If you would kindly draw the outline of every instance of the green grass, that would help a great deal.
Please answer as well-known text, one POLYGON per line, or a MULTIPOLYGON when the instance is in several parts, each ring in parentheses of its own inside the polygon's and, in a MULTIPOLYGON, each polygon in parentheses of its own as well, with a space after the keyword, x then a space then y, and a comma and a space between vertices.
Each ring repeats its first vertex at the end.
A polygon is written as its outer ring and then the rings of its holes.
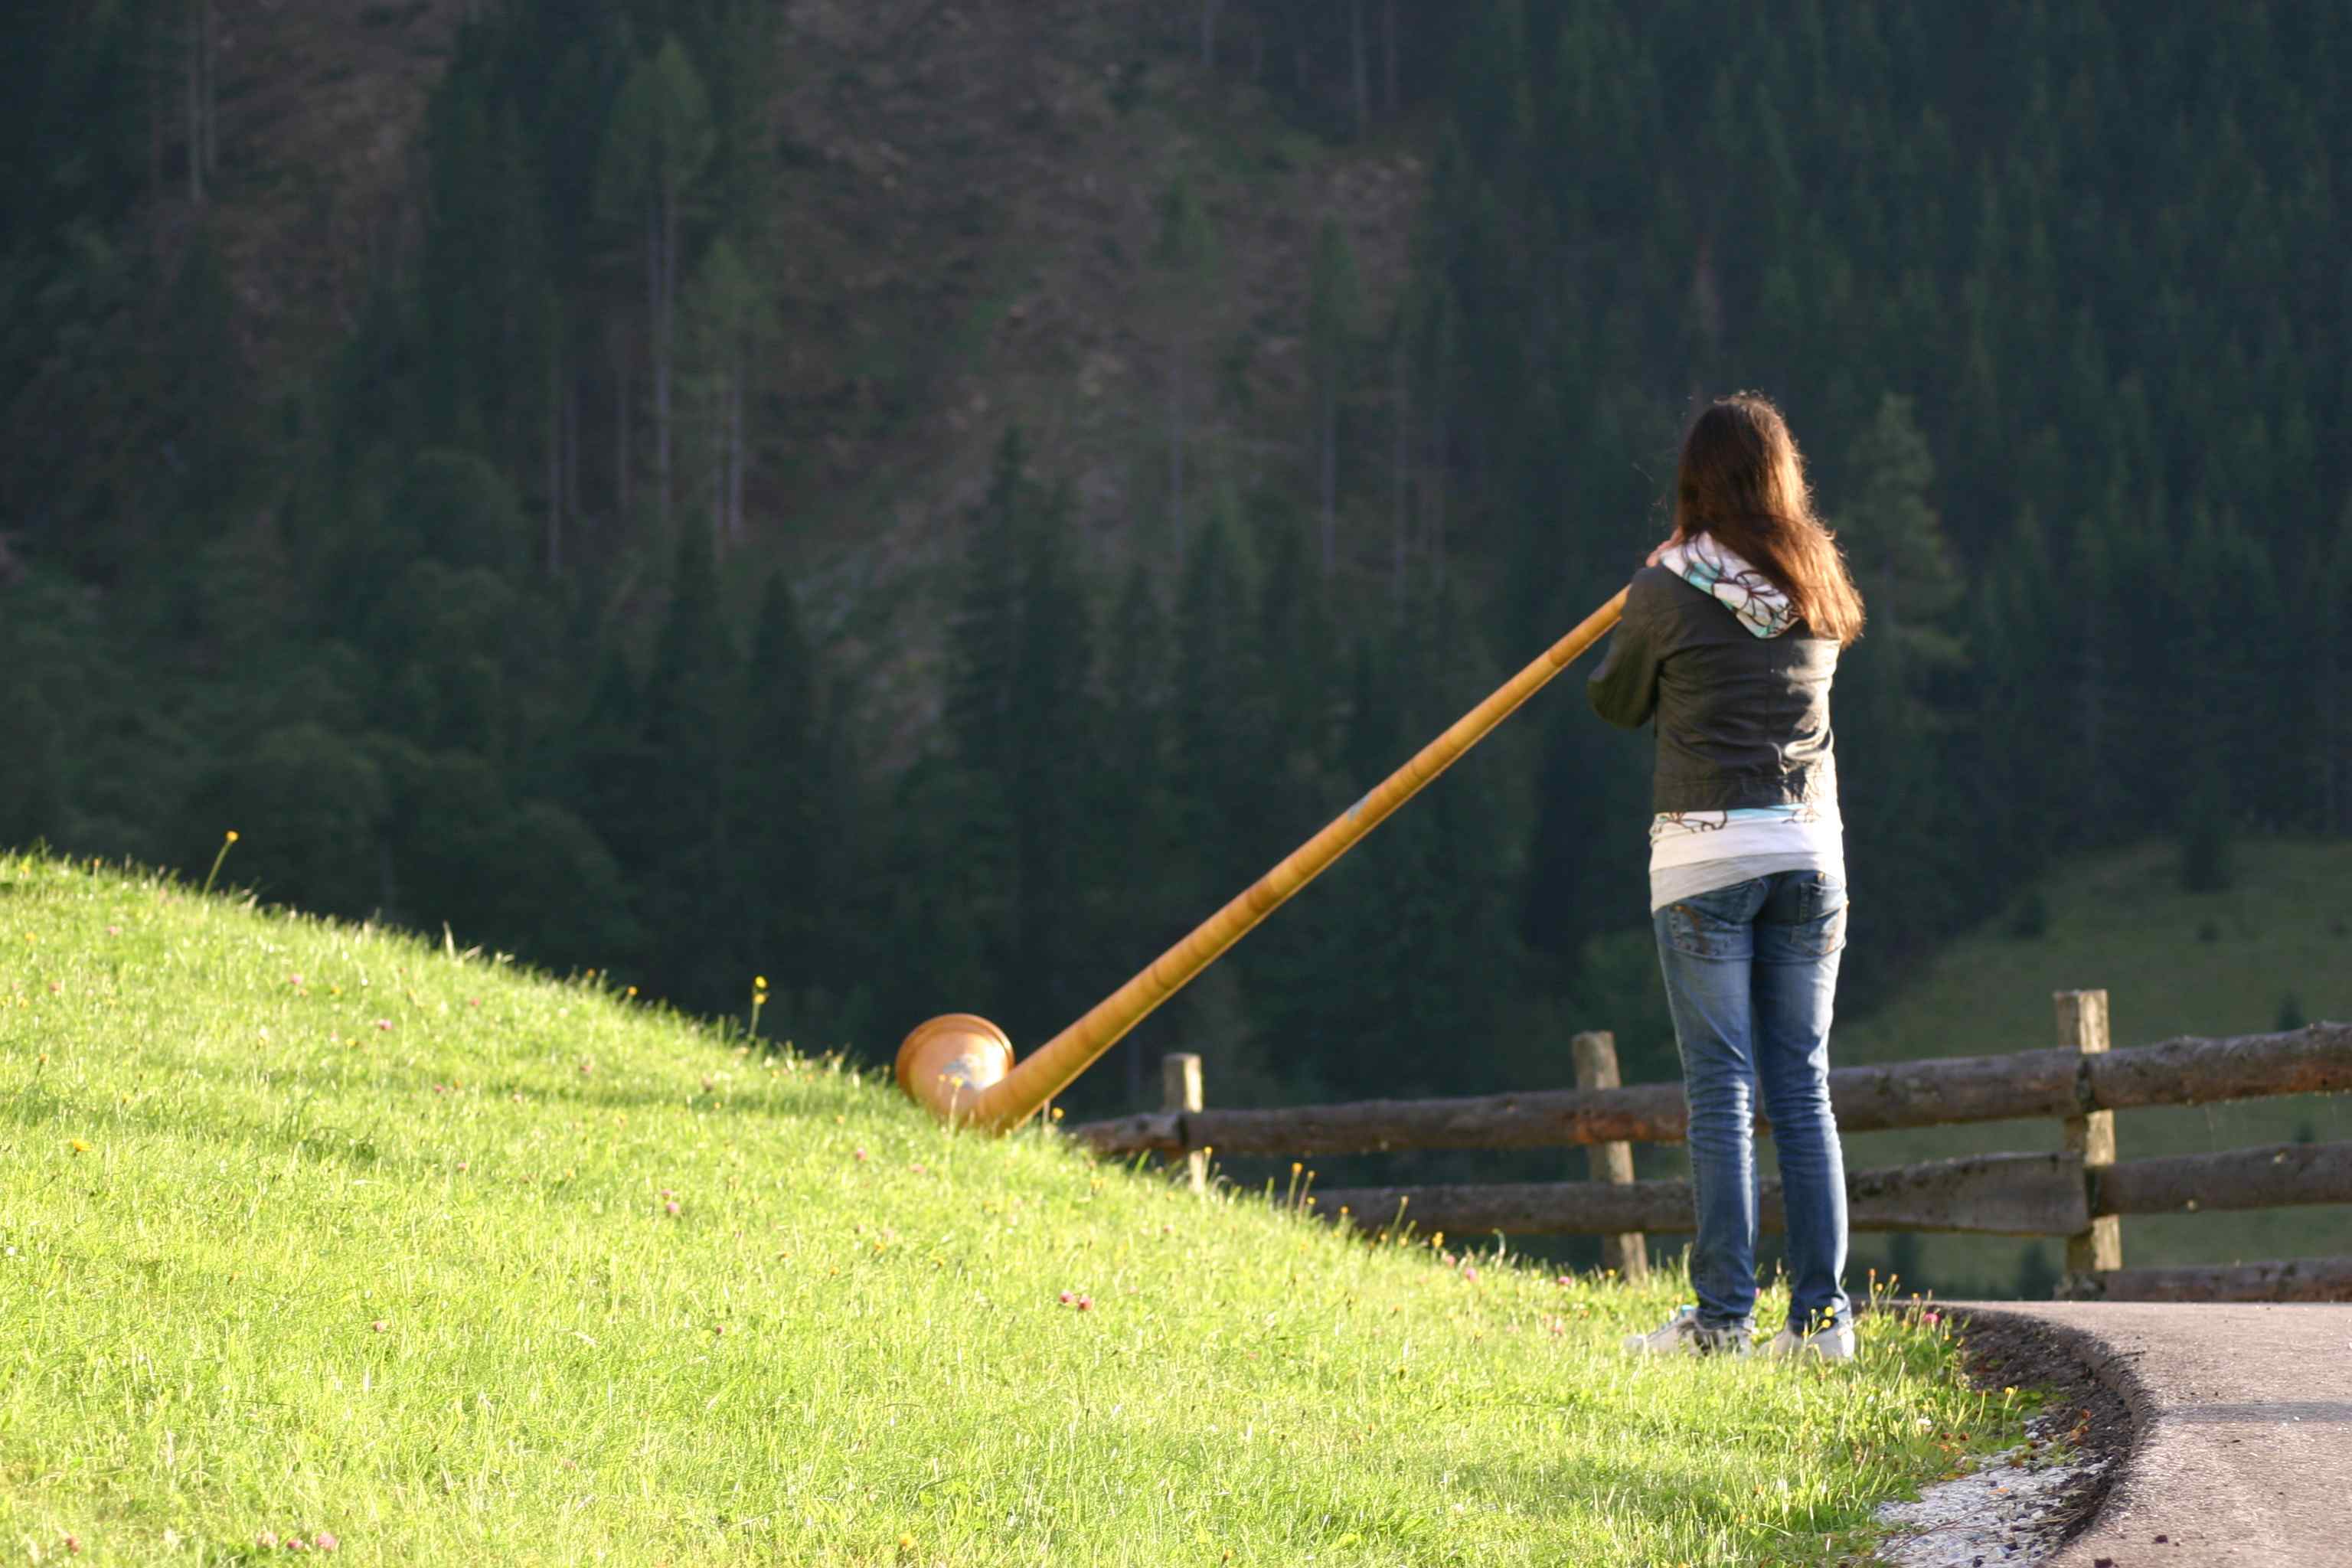
POLYGON ((1738 1563, 1830 1561, 1865 1531, 1869 1509, 2013 1430, 2023 1401, 1960 1389, 1944 1331, 1868 1319, 1855 1366, 1625 1362, 1616 1337, 1657 1321, 1673 1290, 1555 1280, 1507 1259, 1449 1267, 1433 1246, 1366 1246, 1231 1191, 1198 1199, 1155 1173, 1090 1163, 1053 1135, 954 1136, 839 1059, 756 1055, 722 1030, 402 936, 268 913, 137 876, 0 857, 0 1543, 56 1562, 68 1532, 89 1563, 256 1562, 262 1532, 332 1532, 341 1559, 364 1563, 1738 1563))
MULTIPOLYGON (((2190 895, 2179 889, 2177 850, 2162 843, 2086 858, 2059 867, 2040 884, 2049 919, 2041 937, 2016 938, 2000 921, 1948 948, 1886 1007, 1836 1033, 1832 1055, 1843 1064, 2047 1048, 2055 1043, 2053 991, 2106 988, 2117 1047, 2187 1035, 2231 1036, 2272 1030, 2290 1001, 2306 1020, 2352 1019, 2352 842, 2253 838, 2234 846, 2235 882, 2225 891, 2190 895)), ((2352 1254, 2352 1208, 2338 1206, 2126 1218, 2123 1228, 2126 1266, 2352 1254)), ((2120 1157, 2127 1159, 2297 1141, 2352 1140, 2352 1109, 2342 1097, 2302 1096, 2207 1107, 2126 1111, 2116 1116, 2120 1157)), ((2052 1120, 1860 1135, 1847 1140, 1848 1163, 1866 1167, 1979 1151, 2057 1149, 2060 1125, 2052 1120)), ((1920 1279, 2001 1289, 2015 1280, 2026 1243, 2004 1238, 1929 1237, 1921 1245, 1920 1279)), ((2038 1243, 2052 1266, 2063 1264, 2063 1243, 2038 1243)))

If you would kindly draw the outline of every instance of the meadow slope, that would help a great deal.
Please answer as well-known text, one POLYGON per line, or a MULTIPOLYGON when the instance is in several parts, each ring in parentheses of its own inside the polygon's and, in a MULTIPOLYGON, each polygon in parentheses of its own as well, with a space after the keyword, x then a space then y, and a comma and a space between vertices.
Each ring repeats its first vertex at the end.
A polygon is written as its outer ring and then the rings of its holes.
POLYGON ((1964 1392, 1943 1331, 1871 1320, 1853 1368, 1719 1362, 1630 1365, 1615 1342, 1673 1299, 1422 1245, 1367 1247, 1230 1191, 1198 1199, 1154 1173, 1092 1163, 1048 1132, 992 1142, 950 1134, 839 1059, 753 1052, 740 1035, 642 1006, 588 975, 558 982, 405 936, 267 912, 140 876, 38 858, 0 858, 0 1316, 10 1325, 0 1395, 0 1542, 43 1562, 226 1563, 321 1548, 366 1563, 1738 1563, 1836 1561, 1865 1534, 1868 1508, 2012 1433, 2029 1398, 1964 1392))

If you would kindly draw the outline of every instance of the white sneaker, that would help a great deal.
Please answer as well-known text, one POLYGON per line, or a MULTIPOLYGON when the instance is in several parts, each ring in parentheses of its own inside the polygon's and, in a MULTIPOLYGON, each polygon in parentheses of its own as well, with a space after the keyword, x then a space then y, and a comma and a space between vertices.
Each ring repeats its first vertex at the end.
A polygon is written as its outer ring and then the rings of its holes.
POLYGON ((1855 1356, 1855 1340, 1851 1325, 1839 1321, 1808 1334, 1800 1335, 1791 1328, 1783 1328, 1770 1342, 1766 1352, 1768 1355, 1780 1357, 1812 1354, 1827 1361, 1849 1361, 1855 1356))
POLYGON ((1706 1329, 1700 1324, 1696 1305, 1683 1304, 1663 1326, 1647 1333, 1628 1334, 1622 1341, 1623 1350, 1635 1356, 1675 1353, 1747 1355, 1750 1349, 1749 1334, 1740 1329, 1706 1329))

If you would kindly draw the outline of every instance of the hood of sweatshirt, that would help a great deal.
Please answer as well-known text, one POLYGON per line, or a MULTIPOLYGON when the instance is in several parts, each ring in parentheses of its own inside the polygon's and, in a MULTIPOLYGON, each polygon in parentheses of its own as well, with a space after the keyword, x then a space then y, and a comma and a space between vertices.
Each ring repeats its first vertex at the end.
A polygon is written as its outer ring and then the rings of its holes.
POLYGON ((1657 563, 1724 605, 1748 630, 1759 638, 1777 637, 1788 631, 1798 620, 1797 611, 1783 591, 1746 560, 1704 533, 1665 549, 1657 563))

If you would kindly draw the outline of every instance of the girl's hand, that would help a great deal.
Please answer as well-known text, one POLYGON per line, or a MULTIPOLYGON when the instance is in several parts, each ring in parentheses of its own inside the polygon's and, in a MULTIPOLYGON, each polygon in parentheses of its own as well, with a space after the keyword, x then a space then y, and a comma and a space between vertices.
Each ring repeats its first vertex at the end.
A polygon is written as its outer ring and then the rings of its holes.
POLYGON ((1664 553, 1676 542, 1675 538, 1671 535, 1654 548, 1645 558, 1645 566, 1654 566, 1658 564, 1664 553))

